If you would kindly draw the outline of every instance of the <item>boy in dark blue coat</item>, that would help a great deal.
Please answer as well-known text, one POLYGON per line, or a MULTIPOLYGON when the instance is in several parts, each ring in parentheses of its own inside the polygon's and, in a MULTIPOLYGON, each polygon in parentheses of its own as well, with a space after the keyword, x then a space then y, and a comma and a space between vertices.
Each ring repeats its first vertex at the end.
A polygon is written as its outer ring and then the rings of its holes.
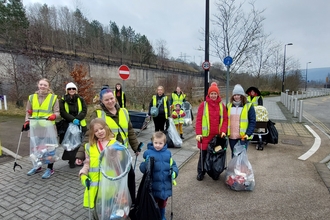
POLYGON ((146 160, 140 164, 140 171, 144 174, 146 170, 147 161, 150 157, 154 157, 154 165, 153 172, 152 189, 153 195, 159 207, 161 214, 162 220, 166 220, 165 215, 165 210, 166 204, 168 197, 172 196, 172 182, 178 175, 178 168, 175 161, 173 160, 171 155, 171 151, 167 149, 166 139, 166 135, 162 132, 159 131, 154 133, 152 139, 152 143, 148 143, 147 150, 144 152, 143 157, 146 160))

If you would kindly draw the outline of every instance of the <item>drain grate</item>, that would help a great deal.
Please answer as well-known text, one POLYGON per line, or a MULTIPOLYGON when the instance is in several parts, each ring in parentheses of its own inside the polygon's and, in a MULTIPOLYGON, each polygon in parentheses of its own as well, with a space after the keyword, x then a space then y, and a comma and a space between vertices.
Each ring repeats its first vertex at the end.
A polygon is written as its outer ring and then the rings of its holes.
POLYGON ((299 140, 286 139, 282 139, 284 140, 281 140, 281 143, 290 145, 303 146, 302 142, 299 140))

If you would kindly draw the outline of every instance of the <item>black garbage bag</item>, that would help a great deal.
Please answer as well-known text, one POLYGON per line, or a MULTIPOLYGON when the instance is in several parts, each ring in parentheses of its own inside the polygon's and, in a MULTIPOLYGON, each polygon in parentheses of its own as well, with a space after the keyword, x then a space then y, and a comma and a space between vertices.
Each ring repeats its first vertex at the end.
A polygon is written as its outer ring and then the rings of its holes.
POLYGON ((222 138, 218 135, 217 135, 209 142, 208 146, 206 158, 204 164, 204 166, 205 170, 210 177, 215 180, 218 180, 221 173, 225 170, 227 143, 227 138, 222 138))
POLYGON ((147 165, 146 171, 143 176, 140 184, 139 187, 135 204, 134 208, 131 210, 130 215, 131 220, 160 220, 161 218, 160 211, 157 203, 156 203, 154 198, 152 194, 152 176, 154 164, 154 158, 150 156, 148 164, 147 165))
POLYGON ((266 139, 267 137, 267 143, 277 144, 278 142, 278 132, 275 126, 275 123, 270 120, 269 119, 267 123, 267 127, 269 134, 268 132, 266 139))
POLYGON ((170 136, 169 137, 169 133, 168 130, 166 130, 162 132, 166 135, 166 143, 168 148, 175 148, 175 146, 170 136))

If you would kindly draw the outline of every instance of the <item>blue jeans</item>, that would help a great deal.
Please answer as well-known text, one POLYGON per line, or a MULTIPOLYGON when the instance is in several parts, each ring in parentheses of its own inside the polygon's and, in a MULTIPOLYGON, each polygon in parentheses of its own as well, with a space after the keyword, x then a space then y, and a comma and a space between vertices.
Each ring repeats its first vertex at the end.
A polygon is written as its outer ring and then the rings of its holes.
POLYGON ((234 152, 233 154, 234 147, 238 141, 241 141, 241 144, 244 144, 246 146, 246 150, 247 150, 249 143, 249 141, 247 140, 242 141, 241 139, 229 139, 229 143, 231 150, 231 155, 233 159, 234 155, 234 152))

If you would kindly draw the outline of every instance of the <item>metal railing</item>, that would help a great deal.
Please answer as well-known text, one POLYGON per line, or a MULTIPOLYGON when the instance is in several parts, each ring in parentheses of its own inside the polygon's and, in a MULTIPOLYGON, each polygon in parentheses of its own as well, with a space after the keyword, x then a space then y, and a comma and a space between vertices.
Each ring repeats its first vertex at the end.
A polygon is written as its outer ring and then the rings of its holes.
POLYGON ((330 89, 324 88, 325 89, 320 89, 308 91, 303 91, 299 93, 299 91, 295 92, 295 91, 290 92, 291 94, 290 96, 288 91, 284 92, 281 93, 281 101, 284 106, 292 113, 294 118, 298 117, 298 121, 302 123, 303 111, 303 100, 309 98, 313 98, 322 96, 326 96, 330 95, 330 89))

